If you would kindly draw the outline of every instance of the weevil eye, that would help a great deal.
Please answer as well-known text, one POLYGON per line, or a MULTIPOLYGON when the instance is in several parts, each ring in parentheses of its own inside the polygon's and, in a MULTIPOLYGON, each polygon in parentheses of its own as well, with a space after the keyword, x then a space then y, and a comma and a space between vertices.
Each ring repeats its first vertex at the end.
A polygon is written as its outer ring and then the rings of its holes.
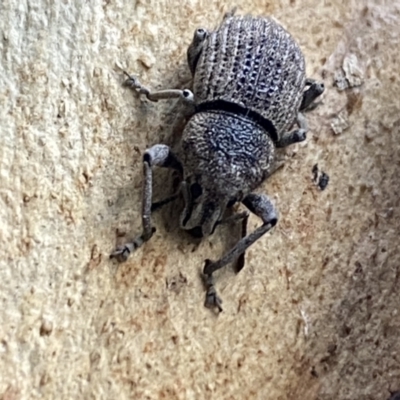
POLYGON ((227 204, 227 208, 229 208, 233 206, 237 201, 237 200, 236 198, 232 198, 227 204))
POLYGON ((190 191, 192 200, 194 200, 201 196, 201 195, 203 192, 202 188, 199 183, 194 182, 190 187, 190 191))

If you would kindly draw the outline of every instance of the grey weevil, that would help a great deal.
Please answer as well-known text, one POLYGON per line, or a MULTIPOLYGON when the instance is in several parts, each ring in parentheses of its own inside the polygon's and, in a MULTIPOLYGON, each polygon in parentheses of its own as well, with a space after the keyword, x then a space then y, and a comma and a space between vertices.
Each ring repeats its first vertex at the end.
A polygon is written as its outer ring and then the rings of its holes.
MULTIPOLYGON (((151 222, 152 200, 152 168, 156 166, 178 170, 182 177, 179 192, 184 197, 185 205, 180 218, 181 227, 195 237, 205 237, 213 233, 219 224, 226 222, 225 211, 239 201, 262 220, 262 225, 247 235, 246 231, 247 213, 238 214, 235 218, 243 220, 242 237, 233 248, 216 261, 205 260, 204 272, 206 288, 205 306, 222 311, 221 300, 215 290, 213 275, 215 271, 235 260, 243 266, 245 250, 277 224, 278 217, 274 206, 266 195, 252 193, 256 188, 277 169, 276 149, 305 140, 308 127, 302 112, 314 105, 314 101, 324 90, 324 84, 306 78, 304 57, 297 43, 283 27, 270 18, 246 16, 235 16, 233 11, 226 14, 219 28, 210 32, 202 28, 196 30, 192 41, 187 51, 188 64, 193 77, 193 89, 152 91, 141 85, 137 79, 128 75, 127 85, 151 101, 174 98, 180 98, 194 106, 194 112, 183 130, 180 147, 180 156, 175 155, 167 145, 157 144, 146 150, 143 158, 144 174, 142 216, 142 235, 118 248, 109 256, 121 262, 125 261, 131 253, 151 238, 155 230, 151 222), (291 130, 296 123, 298 128, 291 130)), ((178 196, 174 196, 158 204, 164 204, 178 196)))

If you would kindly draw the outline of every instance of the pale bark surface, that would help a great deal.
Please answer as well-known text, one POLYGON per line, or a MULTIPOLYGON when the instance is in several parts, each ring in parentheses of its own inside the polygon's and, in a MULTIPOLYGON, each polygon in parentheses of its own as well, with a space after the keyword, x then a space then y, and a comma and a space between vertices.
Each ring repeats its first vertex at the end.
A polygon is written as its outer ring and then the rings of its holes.
MULTIPOLYGON (((130 236, 140 232, 142 167, 140 158, 147 147, 159 142, 176 145, 183 123, 176 102, 148 103, 121 86, 124 77, 118 65, 137 75, 151 88, 181 88, 190 86, 190 75, 184 59, 195 27, 215 27, 234 1, 170 0, 101 2, 97 1, 52 2, 4 0, 0 6, 0 137, 0 398, 5 399, 263 399, 384 400, 400 388, 399 237, 400 85, 399 81, 400 1, 296 0, 246 2, 237 13, 273 15, 293 34, 305 54, 308 76, 325 80, 326 88, 322 104, 308 115, 310 131, 306 142, 286 149, 287 164, 259 189, 273 198, 281 216, 277 227, 248 250, 246 267, 236 276, 230 267, 218 274, 217 285, 225 311, 217 317, 203 307, 204 291, 199 275, 205 258, 217 259, 236 240, 235 229, 226 226, 198 245, 178 228, 179 202, 154 216, 157 230, 153 238, 118 269, 108 259, 109 252, 125 238, 117 237, 116 230, 130 236), (311 169, 316 163, 331 176, 327 190, 321 192, 312 181, 311 169), (333 84, 336 78, 338 86, 351 86, 341 92, 333 84)), ((155 191, 157 197, 172 193, 172 178, 162 170, 157 175, 155 191)), ((259 226, 260 220, 251 216, 249 230, 259 226)))

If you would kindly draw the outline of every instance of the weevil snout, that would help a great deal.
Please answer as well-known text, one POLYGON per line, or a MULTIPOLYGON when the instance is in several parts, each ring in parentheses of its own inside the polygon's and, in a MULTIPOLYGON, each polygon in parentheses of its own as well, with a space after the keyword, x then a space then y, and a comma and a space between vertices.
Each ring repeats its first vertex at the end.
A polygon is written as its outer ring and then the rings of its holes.
POLYGON ((185 207, 181 215, 181 227, 194 237, 200 238, 208 236, 213 233, 217 225, 221 220, 226 206, 225 202, 213 194, 201 185, 194 177, 189 177, 182 185, 182 190, 185 203, 185 207))

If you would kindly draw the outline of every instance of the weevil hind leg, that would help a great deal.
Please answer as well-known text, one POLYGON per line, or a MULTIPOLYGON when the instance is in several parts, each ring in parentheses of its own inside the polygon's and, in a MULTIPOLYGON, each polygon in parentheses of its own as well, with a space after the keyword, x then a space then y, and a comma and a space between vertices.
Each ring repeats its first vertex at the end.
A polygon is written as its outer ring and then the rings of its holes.
POLYGON ((225 21, 225 20, 234 16, 236 12, 238 7, 236 6, 234 7, 229 11, 225 13, 223 17, 223 21, 225 21))
MULTIPOLYGON (((217 261, 213 262, 209 260, 206 260, 203 272, 205 276, 206 288, 206 295, 205 306, 209 308, 218 308, 219 311, 222 311, 221 300, 218 296, 216 291, 213 277, 213 273, 236 259, 236 260, 240 260, 240 258, 251 245, 276 225, 278 219, 276 210, 269 198, 266 195, 250 194, 243 199, 243 204, 253 213, 262 219, 263 223, 261 226, 239 240, 236 245, 221 258, 217 261)), ((244 227, 242 232, 246 232, 244 227)))
POLYGON ((305 116, 299 112, 296 121, 299 128, 293 131, 284 134, 276 143, 276 147, 282 148, 295 143, 301 142, 305 140, 308 129, 308 125, 305 116))
POLYGON ((319 82, 312 79, 307 79, 306 82, 306 86, 309 86, 307 90, 303 93, 303 97, 302 102, 300 107, 300 111, 309 111, 315 108, 317 104, 313 102, 324 92, 325 88, 324 84, 323 82, 319 82))
MULTIPOLYGON (((181 174, 183 170, 181 163, 168 146, 160 144, 153 146, 145 152, 143 159, 143 169, 144 173, 142 207, 142 234, 122 246, 118 247, 110 254, 110 258, 115 258, 118 262, 123 262, 127 260, 130 254, 140 247, 151 238, 155 230, 151 222, 151 213, 154 206, 152 203, 152 186, 153 176, 152 167, 155 166, 178 170, 181 174)), ((174 199, 175 195, 165 200, 162 205, 166 204, 174 199)), ((159 204, 155 203, 160 208, 159 204)))
POLYGON ((137 77, 129 75, 127 72, 123 71, 127 78, 124 83, 124 87, 125 86, 140 94, 145 95, 147 99, 153 102, 157 102, 158 100, 162 100, 178 98, 182 99, 186 103, 190 104, 194 104, 194 96, 192 92, 188 89, 182 89, 184 90, 176 89, 170 89, 155 91, 153 91, 141 84, 137 77))
POLYGON ((188 48, 187 53, 187 60, 189 68, 193 77, 195 72, 198 61, 202 52, 205 41, 209 34, 205 28, 199 28, 195 30, 192 41, 188 48))
MULTIPOLYGON (((188 48, 187 53, 187 59, 190 71, 193 77, 195 72, 197 64, 202 52, 204 44, 209 34, 209 32, 204 28, 199 28, 195 30, 192 41, 188 48)), ((228 19, 234 16, 234 15, 238 7, 234 7, 234 8, 224 14, 223 18, 223 22, 228 19)))
POLYGON ((303 97, 302 102, 300 107, 300 111, 297 115, 296 121, 298 126, 296 130, 286 133, 277 141, 276 146, 281 148, 296 143, 304 141, 306 139, 306 135, 308 131, 308 125, 305 117, 302 112, 306 112, 313 109, 318 105, 313 101, 323 93, 324 89, 324 85, 322 82, 318 82, 312 79, 306 79, 306 86, 310 87, 303 93, 303 97))

